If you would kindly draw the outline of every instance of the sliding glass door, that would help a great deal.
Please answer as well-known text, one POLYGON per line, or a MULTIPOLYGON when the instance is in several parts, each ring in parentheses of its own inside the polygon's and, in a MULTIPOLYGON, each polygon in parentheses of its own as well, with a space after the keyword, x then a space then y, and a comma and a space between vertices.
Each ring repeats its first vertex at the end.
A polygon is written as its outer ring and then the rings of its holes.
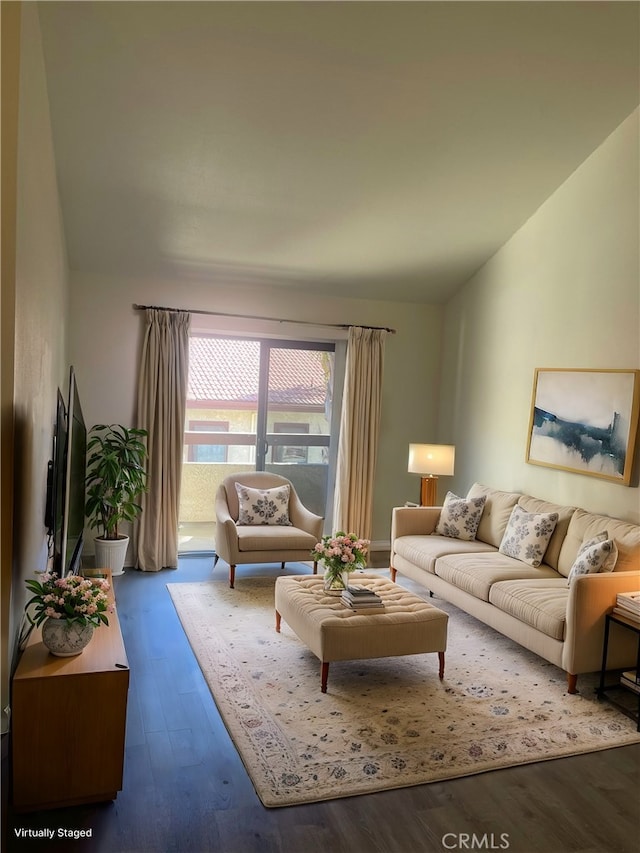
POLYGON ((258 438, 256 468, 281 474, 291 480, 303 503, 315 513, 326 516, 328 491, 330 476, 330 446, 332 415, 332 381, 334 365, 334 345, 310 349, 308 344, 263 343, 264 392, 261 396, 258 421, 258 438))
POLYGON ((190 344, 190 370, 184 443, 185 447, 180 512, 181 551, 211 550, 213 536, 215 491, 225 475, 245 470, 266 470, 279 473, 291 480, 303 503, 311 510, 326 517, 330 514, 328 497, 333 494, 335 445, 331 440, 332 433, 336 435, 340 412, 334 410, 335 344, 239 338, 193 335, 190 344))

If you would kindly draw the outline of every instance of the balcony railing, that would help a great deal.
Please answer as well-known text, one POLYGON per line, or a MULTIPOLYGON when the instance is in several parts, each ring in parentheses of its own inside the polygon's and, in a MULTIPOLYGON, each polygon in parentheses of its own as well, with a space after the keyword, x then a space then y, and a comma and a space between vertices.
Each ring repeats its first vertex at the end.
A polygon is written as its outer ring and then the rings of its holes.
MULTIPOLYGON (((198 461, 183 461, 183 468, 179 515, 181 531, 190 530, 189 536, 182 538, 212 542, 215 528, 215 496, 218 488, 224 478, 231 474, 255 470, 256 433, 186 431, 184 441, 185 447, 208 446, 224 446, 228 457, 226 462, 198 461)), ((328 465, 321 459, 329 445, 329 436, 313 434, 285 433, 268 433, 265 470, 283 475, 292 482, 304 505, 317 514, 325 516, 327 511, 328 465), (271 462, 273 447, 290 448, 310 448, 305 461, 299 453, 286 454, 287 461, 271 462), (309 459, 313 453, 312 448, 317 448, 318 460, 309 459)), ((184 549, 192 550, 187 544, 184 549)))

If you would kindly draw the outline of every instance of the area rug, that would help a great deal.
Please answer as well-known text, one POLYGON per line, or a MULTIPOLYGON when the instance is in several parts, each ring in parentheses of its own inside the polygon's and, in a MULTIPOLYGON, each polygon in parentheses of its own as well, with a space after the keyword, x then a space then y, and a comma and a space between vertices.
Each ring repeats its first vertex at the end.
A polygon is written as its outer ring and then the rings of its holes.
POLYGON ((264 806, 289 806, 421 784, 640 742, 634 723, 610 705, 594 697, 595 676, 580 676, 578 695, 567 695, 564 673, 446 602, 430 599, 450 614, 445 678, 438 680, 438 655, 421 655, 331 664, 327 694, 320 691, 320 663, 283 621, 280 635, 275 631, 273 578, 251 578, 231 589, 223 582, 167 584, 178 614, 222 717, 264 806))

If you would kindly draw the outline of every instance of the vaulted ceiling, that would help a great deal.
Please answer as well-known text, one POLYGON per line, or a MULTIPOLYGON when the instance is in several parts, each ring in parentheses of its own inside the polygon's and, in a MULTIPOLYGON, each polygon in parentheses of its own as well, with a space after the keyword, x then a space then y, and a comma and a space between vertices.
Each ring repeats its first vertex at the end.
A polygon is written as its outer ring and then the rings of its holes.
POLYGON ((639 104, 639 4, 623 2, 47 2, 39 4, 55 152, 70 266, 74 269, 126 275, 196 276, 200 281, 267 283, 350 296, 425 302, 444 300, 504 243, 639 104))

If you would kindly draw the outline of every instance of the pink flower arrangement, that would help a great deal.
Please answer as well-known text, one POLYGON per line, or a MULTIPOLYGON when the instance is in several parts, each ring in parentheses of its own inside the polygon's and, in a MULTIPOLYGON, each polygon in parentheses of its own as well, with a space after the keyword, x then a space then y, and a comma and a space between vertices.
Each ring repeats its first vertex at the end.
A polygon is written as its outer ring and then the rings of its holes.
POLYGON ((349 534, 339 531, 333 536, 324 536, 321 542, 317 543, 311 554, 312 558, 323 563, 331 574, 337 575, 366 567, 369 540, 362 539, 353 534, 349 534))
POLYGON ((26 586, 33 595, 26 605, 27 618, 34 625, 39 625, 48 618, 65 620, 82 626, 91 625, 97 627, 101 624, 109 625, 106 613, 114 609, 109 603, 106 593, 110 584, 104 579, 89 579, 76 575, 70 575, 59 579, 56 574, 46 572, 40 575, 40 580, 26 580, 26 586), (30 615, 28 608, 34 604, 34 614, 30 615))

